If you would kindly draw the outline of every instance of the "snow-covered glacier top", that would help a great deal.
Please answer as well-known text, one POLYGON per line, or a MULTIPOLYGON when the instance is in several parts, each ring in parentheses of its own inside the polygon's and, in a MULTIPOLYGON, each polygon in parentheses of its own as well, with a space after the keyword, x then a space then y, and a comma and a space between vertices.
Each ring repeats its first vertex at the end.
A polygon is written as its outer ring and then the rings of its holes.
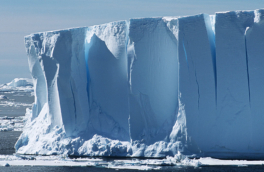
POLYGON ((264 138, 262 134, 264 130, 264 33, 264 9, 253 11, 242 11, 220 12, 213 15, 201 14, 193 16, 131 19, 127 21, 119 21, 101 25, 32 34, 24 38, 29 61, 29 67, 32 74, 35 91, 35 101, 32 111, 31 118, 27 123, 16 145, 17 152, 27 154, 53 154, 64 153, 76 155, 99 156, 128 156, 163 157, 167 155, 175 155, 179 152, 201 156, 230 157, 264 157, 264 138))

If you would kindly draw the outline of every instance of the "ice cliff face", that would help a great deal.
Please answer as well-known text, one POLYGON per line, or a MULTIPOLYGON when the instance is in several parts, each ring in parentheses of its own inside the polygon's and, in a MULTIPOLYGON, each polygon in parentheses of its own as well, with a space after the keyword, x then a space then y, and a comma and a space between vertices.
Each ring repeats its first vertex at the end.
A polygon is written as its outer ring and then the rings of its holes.
POLYGON ((241 153, 247 157, 264 156, 264 138, 262 134, 264 130, 264 38, 264 10, 249 11, 223 12, 211 16, 204 14, 194 16, 134 19, 90 27, 40 33, 30 35, 25 38, 25 42, 35 89, 35 103, 33 107, 31 121, 27 122, 26 126, 16 145, 17 152, 29 154, 46 154, 65 153, 77 155, 100 156, 134 156, 157 157, 169 155, 175 155, 179 151, 190 154, 224 157, 241 157, 241 153))

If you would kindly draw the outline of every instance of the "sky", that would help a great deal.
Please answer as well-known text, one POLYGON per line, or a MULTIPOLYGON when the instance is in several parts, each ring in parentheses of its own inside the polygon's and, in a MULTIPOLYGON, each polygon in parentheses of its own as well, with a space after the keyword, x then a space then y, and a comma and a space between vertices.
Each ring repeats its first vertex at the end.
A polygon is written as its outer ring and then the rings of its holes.
POLYGON ((24 36, 37 32, 41 32, 76 27, 97 25, 113 21, 123 20, 127 20, 131 18, 169 16, 180 16, 193 15, 201 13, 214 14, 215 12, 241 10, 252 10, 264 8, 264 0, 0 0, 0 84, 10 82, 12 79, 22 77, 30 78, 31 76, 28 67, 28 63, 26 51, 24 45, 24 36))

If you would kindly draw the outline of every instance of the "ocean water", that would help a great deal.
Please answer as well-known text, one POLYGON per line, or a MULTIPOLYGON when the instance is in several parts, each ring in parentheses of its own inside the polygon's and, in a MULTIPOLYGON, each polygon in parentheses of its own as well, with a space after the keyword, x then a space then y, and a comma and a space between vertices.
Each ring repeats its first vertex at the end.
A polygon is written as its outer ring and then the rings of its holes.
POLYGON ((9 99, 0 99, 0 117, 8 116, 9 117, 13 117, 24 116, 26 109, 31 107, 33 102, 34 102, 34 97, 33 95, 32 97, 30 92, 17 92, 11 91, 13 92, 0 92, 0 95, 4 95, 9 99))
MULTIPOLYGON (((4 95, 8 97, 8 99, 0 100, 0 118, 5 116, 10 117, 15 117, 24 116, 26 109, 30 107, 34 100, 34 98, 31 93, 19 92, 0 92, 0 95, 4 95)), ((47 171, 54 172, 87 172, 85 171, 94 172, 106 172, 117 171, 126 172, 124 171, 131 172, 135 172, 140 170, 129 170, 113 169, 93 167, 64 167, 58 166, 60 167, 48 166, 10 166, 8 167, 0 166, 0 172, 22 172, 20 171, 27 172, 32 172, 30 171, 39 172, 47 171)), ((164 166, 160 168, 162 169, 156 170, 149 170, 152 171, 172 171, 195 172, 205 171, 212 172, 226 172, 230 171, 234 172, 239 171, 245 172, 254 171, 264 172, 264 166, 258 165, 260 166, 244 166, 240 167, 236 166, 208 166, 196 168, 192 167, 182 167, 182 168, 170 166, 164 166)), ((20 131, 0 131, 0 155, 11 155, 15 153, 14 146, 18 138, 22 132, 20 131)), ((104 158, 105 161, 113 161, 113 158, 104 158)))
MULTIPOLYGON (((32 166, 11 166, 9 167, 0 167, 0 171, 9 172, 33 172, 31 171, 38 172, 42 172, 46 171, 53 172, 119 172, 117 171, 124 172, 137 172, 140 170, 124 170, 108 169, 104 168, 88 167, 52 167, 32 166)), ((164 167, 163 169, 157 170, 148 170, 151 172, 158 172, 162 171, 167 172, 218 172, 253 172, 251 171, 258 172, 262 172, 264 171, 264 167, 262 166, 251 166, 247 167, 225 166, 216 166, 212 167, 206 167, 196 168, 190 167, 182 168, 164 167)))
POLYGON ((16 152, 15 151, 14 146, 18 138, 22 132, 20 131, 6 131, 4 132, 0 132, 0 155, 11 155, 16 152))
MULTIPOLYGON (((0 117, 6 117, 4 116, 11 117, 15 117, 24 116, 26 109, 26 108, 30 108, 32 103, 34 102, 34 96, 32 96, 30 92, 22 92, 19 91, 15 92, 0 92, 0 95, 4 95, 8 98, 0 100, 0 117)), ((3 155, 9 155, 15 153, 15 151, 14 146, 18 138, 22 132, 20 131, 1 131, 0 134, 0 154, 3 155)))

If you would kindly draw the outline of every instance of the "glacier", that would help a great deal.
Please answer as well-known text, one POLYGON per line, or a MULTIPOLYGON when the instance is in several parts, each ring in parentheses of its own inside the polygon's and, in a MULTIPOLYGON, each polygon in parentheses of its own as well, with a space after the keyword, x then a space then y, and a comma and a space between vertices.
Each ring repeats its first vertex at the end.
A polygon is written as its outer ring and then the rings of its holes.
POLYGON ((17 153, 22 154, 40 154, 44 155, 65 154, 79 156, 163 157, 176 155, 180 152, 187 155, 194 154, 199 157, 208 156, 220 158, 264 158, 264 139, 261 135, 264 131, 264 69, 264 49, 264 10, 260 9, 253 11, 239 11, 219 12, 214 15, 200 14, 194 16, 174 17, 140 18, 114 22, 94 26, 53 31, 32 34, 25 37, 25 44, 29 61, 29 67, 33 80, 35 101, 23 131, 15 146, 17 153))

